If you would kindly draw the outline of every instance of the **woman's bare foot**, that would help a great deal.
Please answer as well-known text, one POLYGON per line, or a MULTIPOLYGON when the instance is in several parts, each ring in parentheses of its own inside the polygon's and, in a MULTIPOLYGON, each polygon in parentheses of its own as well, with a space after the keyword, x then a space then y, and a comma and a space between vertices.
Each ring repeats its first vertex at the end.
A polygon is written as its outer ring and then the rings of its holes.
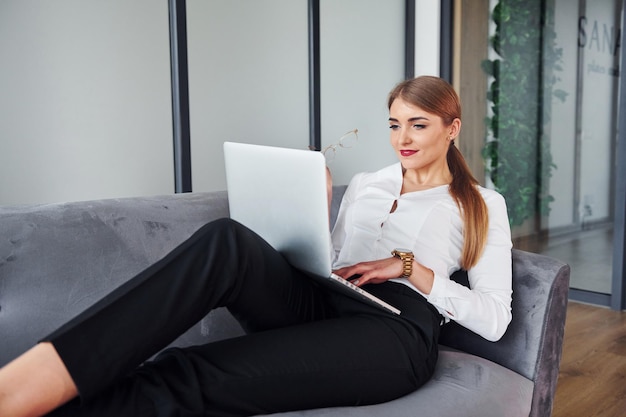
POLYGON ((40 343, 35 346, 8 364, 0 370, 0 417, 34 417, 43 415, 74 398, 77 394, 77 389, 64 364, 51 343, 40 343))

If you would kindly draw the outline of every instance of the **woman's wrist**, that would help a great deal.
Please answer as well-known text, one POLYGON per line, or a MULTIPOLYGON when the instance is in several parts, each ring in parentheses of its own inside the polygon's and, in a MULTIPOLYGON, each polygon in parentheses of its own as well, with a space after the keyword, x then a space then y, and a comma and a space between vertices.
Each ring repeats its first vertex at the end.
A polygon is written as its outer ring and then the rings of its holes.
POLYGON ((418 290, 424 294, 428 295, 431 291, 434 284, 434 272, 430 269, 419 263, 413 259, 413 267, 412 272, 409 278, 409 282, 415 286, 418 290))

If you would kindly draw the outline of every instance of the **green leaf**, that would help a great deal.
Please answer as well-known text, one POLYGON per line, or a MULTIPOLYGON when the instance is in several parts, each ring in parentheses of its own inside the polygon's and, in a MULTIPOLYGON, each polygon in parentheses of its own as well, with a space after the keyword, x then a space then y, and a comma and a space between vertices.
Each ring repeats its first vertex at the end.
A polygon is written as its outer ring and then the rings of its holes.
POLYGON ((562 71, 562 48, 556 46, 556 33, 554 29, 554 17, 549 8, 545 10, 542 0, 499 0, 493 10, 491 18, 495 25, 495 32, 490 39, 491 48, 499 55, 499 59, 481 61, 482 70, 494 79, 486 93, 493 115, 484 119, 493 140, 485 144, 481 152, 485 162, 485 169, 497 189, 506 198, 511 225, 519 225, 539 212, 548 213, 553 199, 545 188, 556 166, 550 153, 549 138, 545 134, 542 124, 551 121, 551 100, 544 100, 538 91, 562 101, 567 99, 568 93, 560 89, 554 88, 559 79, 556 73, 562 71))
POLYGON ((489 75, 492 76, 494 75, 494 70, 493 61, 486 59, 481 62, 481 67, 484 72, 489 75))

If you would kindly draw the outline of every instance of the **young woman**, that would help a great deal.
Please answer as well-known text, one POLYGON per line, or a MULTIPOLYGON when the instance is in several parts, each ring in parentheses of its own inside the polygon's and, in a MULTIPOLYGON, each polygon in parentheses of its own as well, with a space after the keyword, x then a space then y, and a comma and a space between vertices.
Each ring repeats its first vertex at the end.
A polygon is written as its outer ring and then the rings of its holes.
POLYGON ((390 94, 388 104, 391 143, 400 162, 379 171, 355 175, 345 194, 333 232, 336 273, 401 309, 402 314, 398 316, 322 288, 292 266, 257 235, 228 218, 207 224, 178 248, 0 370, 0 415, 15 417, 44 415, 52 410, 51 416, 222 416, 251 415, 310 408, 372 404, 392 400, 419 388, 431 377, 436 363, 439 327, 451 319, 494 342, 503 335, 511 318, 511 240, 504 199, 497 193, 478 186, 454 143, 462 126, 459 98, 449 84, 437 77, 420 77, 397 84, 390 94), (227 306, 248 332, 246 336, 190 348, 166 350, 153 361, 141 364, 217 306, 227 306), (454 282, 448 277, 459 268, 468 270, 470 289, 454 282))

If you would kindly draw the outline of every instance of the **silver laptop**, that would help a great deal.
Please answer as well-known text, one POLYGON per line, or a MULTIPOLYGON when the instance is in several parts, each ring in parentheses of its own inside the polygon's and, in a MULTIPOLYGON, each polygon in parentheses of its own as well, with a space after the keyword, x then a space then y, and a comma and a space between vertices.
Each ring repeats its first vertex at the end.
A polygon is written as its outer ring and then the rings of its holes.
POLYGON ((351 296, 399 315, 400 310, 344 279, 332 273, 332 251, 326 184, 325 158, 320 152, 229 142, 224 142, 224 151, 230 216, 258 234, 277 250, 282 253, 293 266, 351 296))

